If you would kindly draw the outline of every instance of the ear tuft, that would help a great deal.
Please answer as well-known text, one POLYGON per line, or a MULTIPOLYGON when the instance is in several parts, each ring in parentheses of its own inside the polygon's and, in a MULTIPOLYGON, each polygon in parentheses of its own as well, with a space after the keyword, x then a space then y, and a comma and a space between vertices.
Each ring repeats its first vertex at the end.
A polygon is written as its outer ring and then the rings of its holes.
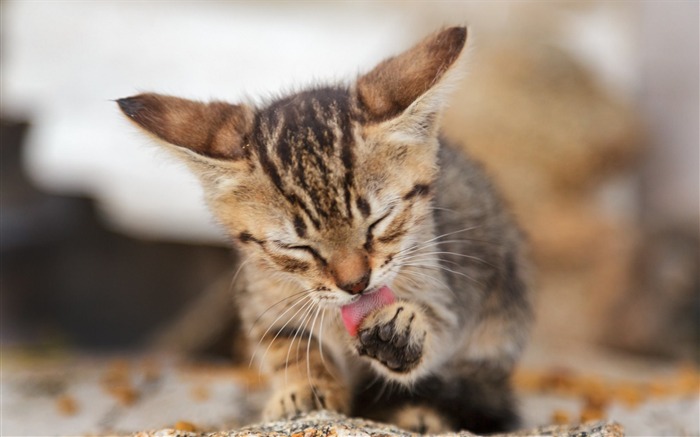
POLYGON ((452 27, 433 34, 405 52, 385 60, 368 73, 360 77, 357 82, 357 97, 369 120, 380 121, 394 117, 400 114, 419 98, 440 82, 462 53, 467 37, 467 27, 452 27))
POLYGON ((134 118, 138 112, 142 109, 144 105, 142 103, 139 99, 133 97, 129 97, 116 100, 119 106, 123 113, 131 118, 134 118))
POLYGON ((245 153, 245 143, 247 134, 250 130, 253 122, 253 111, 245 105, 233 105, 222 102, 203 103, 180 98, 151 93, 147 93, 116 100, 123 113, 142 128, 160 139, 176 146, 182 147, 209 158, 233 160, 243 157, 245 153))

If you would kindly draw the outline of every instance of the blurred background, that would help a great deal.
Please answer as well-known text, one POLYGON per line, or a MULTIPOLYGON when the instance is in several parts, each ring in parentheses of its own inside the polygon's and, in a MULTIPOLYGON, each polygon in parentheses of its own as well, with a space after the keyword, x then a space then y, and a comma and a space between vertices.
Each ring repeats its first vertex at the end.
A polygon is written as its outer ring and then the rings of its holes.
MULTIPOLYGON (((679 365, 696 372, 700 354, 700 233, 698 1, 607 2, 603 1, 246 3, 242 2, 34 2, 9 0, 1 2, 1 121, 0 274, 3 383, 9 393, 27 381, 17 376, 47 359, 85 370, 74 357, 115 356, 140 357, 156 352, 214 362, 224 360, 245 361, 230 297, 236 255, 205 209, 198 185, 185 168, 158 149, 121 116, 113 100, 147 90, 198 99, 263 102, 274 95, 324 81, 346 81, 444 25, 469 23, 469 56, 467 72, 454 94, 443 122, 444 133, 486 164, 528 235, 537 269, 537 325, 523 365, 531 369, 573 369, 646 379, 679 365)), ((80 394, 67 395, 72 386, 59 378, 52 384, 2 400, 6 434, 51 433, 26 415, 39 410, 36 392, 58 419, 49 425, 68 433, 163 427, 176 419, 135 419, 112 405, 79 420, 80 394)), ((678 423, 655 433, 700 433, 696 398, 683 413, 669 412, 678 423)), ((246 411, 222 421, 214 412, 209 424, 246 422, 246 411)), ((581 405, 538 399, 539 409, 565 405, 572 411, 581 405)), ((606 415, 628 420, 640 415, 621 410, 606 415)), ((531 425, 547 423, 548 414, 527 416, 531 425)), ((122 376, 126 365, 120 361, 111 371, 122 376)), ((230 404, 235 395, 220 392, 230 404)))

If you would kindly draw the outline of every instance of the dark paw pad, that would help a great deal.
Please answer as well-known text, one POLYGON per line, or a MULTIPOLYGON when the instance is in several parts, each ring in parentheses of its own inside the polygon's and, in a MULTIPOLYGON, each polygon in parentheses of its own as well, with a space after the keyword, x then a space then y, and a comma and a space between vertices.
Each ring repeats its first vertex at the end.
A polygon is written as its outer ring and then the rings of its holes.
POLYGON ((404 373, 409 371, 416 367, 422 356, 425 332, 413 328, 415 313, 405 314, 404 307, 399 306, 392 317, 388 320, 367 328, 360 330, 358 334, 359 341, 358 350, 359 354, 368 356, 377 360, 390 369, 397 372, 404 373))

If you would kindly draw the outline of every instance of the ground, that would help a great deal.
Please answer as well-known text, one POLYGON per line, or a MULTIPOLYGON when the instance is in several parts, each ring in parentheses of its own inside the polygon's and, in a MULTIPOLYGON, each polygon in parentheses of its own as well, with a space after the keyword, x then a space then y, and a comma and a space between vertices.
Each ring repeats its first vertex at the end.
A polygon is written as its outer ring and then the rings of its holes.
MULTIPOLYGON (((217 431, 236 429, 255 421, 256 408, 264 398, 265 384, 247 366, 233 367, 224 362, 195 364, 169 356, 79 357, 64 354, 38 357, 24 352, 4 350, 2 358, 2 435, 80 435, 109 433, 127 435, 140 431, 169 428, 182 430, 217 431)), ((694 366, 659 362, 588 351, 568 352, 557 358, 534 349, 527 356, 515 379, 521 398, 521 407, 525 420, 524 428, 533 428, 558 423, 574 424, 589 420, 610 420, 622 424, 627 435, 700 435, 700 405, 698 372, 694 366)))

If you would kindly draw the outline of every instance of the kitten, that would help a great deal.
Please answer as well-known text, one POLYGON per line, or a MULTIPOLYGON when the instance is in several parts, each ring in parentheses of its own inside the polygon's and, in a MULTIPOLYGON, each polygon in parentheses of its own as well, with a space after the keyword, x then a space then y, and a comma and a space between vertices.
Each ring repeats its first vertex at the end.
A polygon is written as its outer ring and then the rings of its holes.
POLYGON ((120 108, 130 119, 165 143, 185 160, 202 182, 209 207, 245 258, 241 267, 246 287, 235 297, 254 349, 254 359, 271 380, 272 393, 262 415, 267 421, 317 409, 327 409, 392 422, 409 429, 432 432, 464 428, 476 432, 495 432, 510 429, 518 422, 508 378, 525 342, 531 317, 520 234, 479 166, 438 138, 439 117, 466 43, 466 27, 453 27, 434 34, 402 54, 387 59, 349 86, 318 87, 281 98, 262 108, 218 102, 202 103, 156 94, 143 94, 118 100, 120 108))

